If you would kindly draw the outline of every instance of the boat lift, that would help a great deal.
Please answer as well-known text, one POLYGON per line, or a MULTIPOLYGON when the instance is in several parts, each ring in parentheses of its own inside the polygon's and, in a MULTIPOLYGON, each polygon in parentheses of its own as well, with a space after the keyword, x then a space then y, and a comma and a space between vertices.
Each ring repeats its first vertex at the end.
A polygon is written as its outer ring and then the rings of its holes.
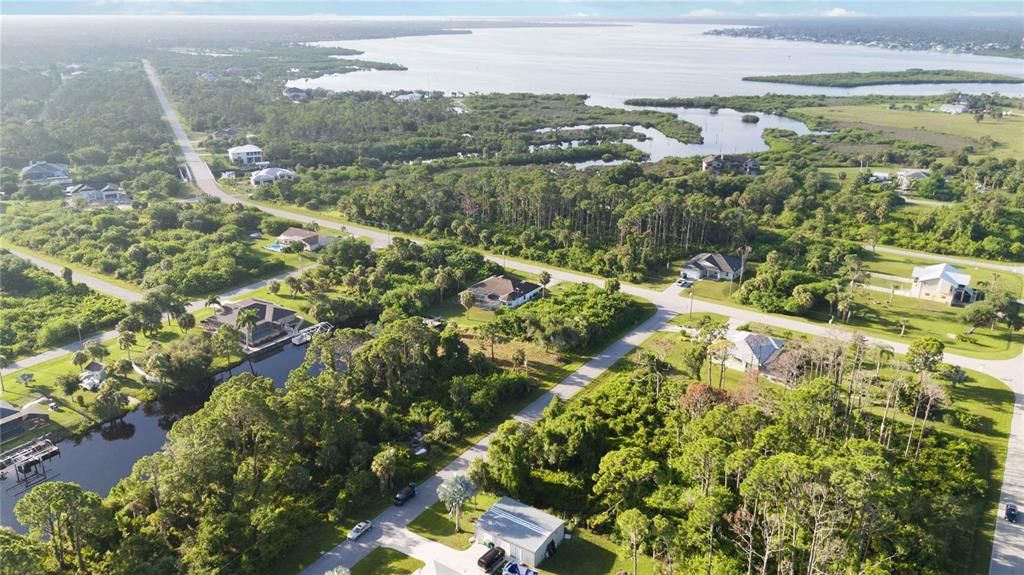
POLYGON ((333 329, 333 325, 328 322, 322 322, 303 329, 298 332, 291 339, 292 344, 299 346, 310 342, 314 336, 323 333, 328 333, 333 329))
POLYGON ((18 483, 25 482, 36 475, 45 474, 45 461, 60 455, 60 449, 51 439, 39 439, 30 444, 0 454, 0 473, 5 473, 8 468, 14 467, 18 483))

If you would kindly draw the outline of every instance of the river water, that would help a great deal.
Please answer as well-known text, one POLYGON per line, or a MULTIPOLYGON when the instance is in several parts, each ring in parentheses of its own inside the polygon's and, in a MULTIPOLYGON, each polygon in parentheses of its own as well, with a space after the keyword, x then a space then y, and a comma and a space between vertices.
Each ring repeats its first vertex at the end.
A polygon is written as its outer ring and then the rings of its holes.
MULTIPOLYGON (((703 35, 712 25, 668 23, 635 23, 627 25, 601 27, 493 28, 473 29, 471 34, 430 36, 315 43, 321 46, 354 48, 364 52, 363 59, 402 64, 406 71, 364 71, 291 81, 290 86, 336 90, 396 91, 401 90, 441 91, 447 93, 571 93, 588 95, 590 104, 621 107, 626 98, 727 95, 758 95, 766 93, 852 95, 875 94, 920 95, 960 91, 976 93, 997 91, 1009 95, 1024 95, 1024 84, 894 85, 844 89, 746 82, 744 76, 820 72, 902 70, 910 68, 949 68, 1024 76, 1024 62, 1012 59, 929 52, 898 51, 875 48, 703 35)), ((684 144, 648 128, 636 128, 648 136, 646 140, 625 140, 657 161, 666 157, 759 152, 769 149, 762 138, 765 128, 783 128, 802 134, 810 132, 802 122, 762 113, 759 124, 742 123, 738 111, 722 109, 715 115, 703 109, 664 109, 703 128, 704 144, 684 144)), ((599 160, 575 164, 578 168, 607 164, 599 160)))
MULTIPOLYGON (((174 422, 200 408, 206 399, 177 396, 147 403, 133 411, 120 420, 108 423, 78 438, 59 442, 60 456, 45 462, 46 480, 70 481, 80 484, 84 489, 96 492, 103 496, 122 478, 128 475, 138 458, 157 452, 164 444, 167 434, 174 422)), ((303 361, 305 350, 290 343, 252 363, 257 374, 270 377, 278 387, 284 386, 289 373, 303 361)), ((13 506, 26 493, 24 484, 18 484, 12 468, 7 477, 0 482, 0 524, 24 531, 14 516, 13 506)), ((231 375, 249 371, 248 362, 217 377, 224 380, 231 375)))

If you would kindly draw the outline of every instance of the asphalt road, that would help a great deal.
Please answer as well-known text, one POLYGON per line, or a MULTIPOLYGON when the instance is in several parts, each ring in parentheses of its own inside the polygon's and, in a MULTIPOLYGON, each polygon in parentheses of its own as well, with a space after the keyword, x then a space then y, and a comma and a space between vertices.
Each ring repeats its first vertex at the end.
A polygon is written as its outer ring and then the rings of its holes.
MULTIPOLYGON (((552 394, 575 393, 659 327, 673 315, 692 311, 718 313, 732 318, 733 322, 754 322, 822 337, 849 337, 850 333, 838 326, 823 326, 731 307, 711 302, 680 297, 677 287, 660 291, 624 284, 621 291, 652 301, 658 308, 655 316, 589 362, 551 391, 552 394)), ((388 509, 373 521, 379 526, 356 543, 345 542, 327 553, 302 574, 322 573, 331 567, 340 564, 350 567, 375 546, 389 543, 387 533, 395 533, 437 498, 434 491, 442 478, 465 469, 471 459, 482 455, 486 450, 486 439, 473 447, 424 484, 418 497, 405 507, 388 509)), ((1024 354, 1008 360, 986 360, 946 354, 945 361, 988 374, 1005 382, 1015 393, 1014 412, 1001 494, 1000 518, 1006 502, 1016 502, 1024 509, 1024 498, 1024 354)), ((376 248, 390 244, 390 235, 385 232, 352 225, 347 226, 277 208, 270 208, 230 196, 220 188, 208 167, 198 156, 165 93, 156 72, 148 62, 144 61, 145 69, 187 163, 194 174, 195 182, 203 192, 231 203, 242 202, 275 215, 369 238, 376 248)), ((1000 519, 997 524, 989 575, 1024 575, 1024 524, 1016 525, 1000 519)), ((553 278, 562 281, 602 284, 602 279, 497 257, 489 258, 509 268, 535 274, 547 269, 553 278)), ((876 251, 970 265, 978 263, 971 260, 881 246, 875 246, 876 251)), ((539 400, 515 417, 528 421, 539 413, 547 403, 539 400)), ((907 344, 868 337, 869 342, 889 345, 898 353, 906 353, 907 344)), ((989 264, 992 268, 1024 274, 1024 267, 1006 264, 989 264)))

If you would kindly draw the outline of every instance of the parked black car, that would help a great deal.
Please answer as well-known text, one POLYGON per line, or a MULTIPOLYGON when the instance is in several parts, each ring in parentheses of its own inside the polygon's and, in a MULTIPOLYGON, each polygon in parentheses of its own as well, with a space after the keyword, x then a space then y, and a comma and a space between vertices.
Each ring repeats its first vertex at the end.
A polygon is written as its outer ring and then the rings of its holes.
POLYGON ((1005 511, 1005 519, 1013 523, 1016 523, 1018 514, 1018 507, 1014 504, 1007 504, 1005 511))
POLYGON ((413 498, 416 494, 416 484, 412 483, 403 488, 394 496, 393 501, 394 505, 399 506, 403 505, 404 503, 413 498))
POLYGON ((495 546, 487 550, 478 560, 477 565, 486 572, 489 572, 497 566, 502 564, 504 562, 505 552, 503 548, 495 546))

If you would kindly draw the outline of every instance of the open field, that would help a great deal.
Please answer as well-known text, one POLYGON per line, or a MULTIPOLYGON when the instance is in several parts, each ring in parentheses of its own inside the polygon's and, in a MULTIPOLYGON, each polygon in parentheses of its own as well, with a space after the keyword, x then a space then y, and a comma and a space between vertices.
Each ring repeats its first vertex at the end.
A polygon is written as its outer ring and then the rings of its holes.
MULTIPOLYGON (((986 328, 977 328, 971 335, 975 342, 958 341, 955 336, 965 333, 970 327, 958 319, 963 310, 942 304, 897 295, 889 305, 889 295, 861 289, 856 292, 855 300, 860 306, 849 323, 835 322, 838 327, 878 338, 909 343, 918 338, 926 336, 934 336, 945 342, 947 351, 961 355, 987 359, 1010 359, 1021 353, 1023 337, 1009 336, 1003 326, 993 330, 986 328), (905 333, 900 337, 900 319, 907 322, 905 333)), ((710 300, 734 307, 760 311, 755 307, 741 305, 729 296, 730 282, 700 281, 694 286, 696 298, 710 300)), ((806 322, 827 325, 830 318, 827 311, 815 310, 805 317, 782 314, 770 314, 806 322)))
MULTIPOLYGON (((562 544, 554 555, 543 563, 540 572, 546 575, 601 575, 632 572, 632 560, 623 554, 619 545, 609 539, 582 528, 577 528, 570 533, 572 538, 562 544)), ((638 568, 637 575, 653 575, 657 573, 655 563, 647 554, 641 553, 638 558, 638 568)))
POLYGON ((479 492, 462 510, 460 520, 461 531, 456 532, 454 520, 442 501, 437 501, 407 525, 409 530, 428 539, 438 542, 457 550, 469 549, 471 545, 471 539, 475 532, 475 523, 486 510, 498 500, 498 496, 484 492, 479 492))
POLYGON ((978 123, 971 114, 955 115, 926 111, 889 110, 886 105, 874 105, 840 106, 797 108, 790 111, 799 116, 818 117, 834 122, 840 127, 857 128, 883 133, 899 139, 935 145, 954 152, 969 144, 977 146, 980 138, 987 136, 995 142, 996 146, 989 154, 1001 158, 1024 158, 1024 138, 1019 137, 1024 129, 1024 117, 1018 115, 1005 117, 999 120, 986 117, 978 123))
POLYGON ((408 556, 398 551, 382 547, 378 547, 357 563, 351 570, 351 575, 409 575, 424 566, 423 562, 408 556))

